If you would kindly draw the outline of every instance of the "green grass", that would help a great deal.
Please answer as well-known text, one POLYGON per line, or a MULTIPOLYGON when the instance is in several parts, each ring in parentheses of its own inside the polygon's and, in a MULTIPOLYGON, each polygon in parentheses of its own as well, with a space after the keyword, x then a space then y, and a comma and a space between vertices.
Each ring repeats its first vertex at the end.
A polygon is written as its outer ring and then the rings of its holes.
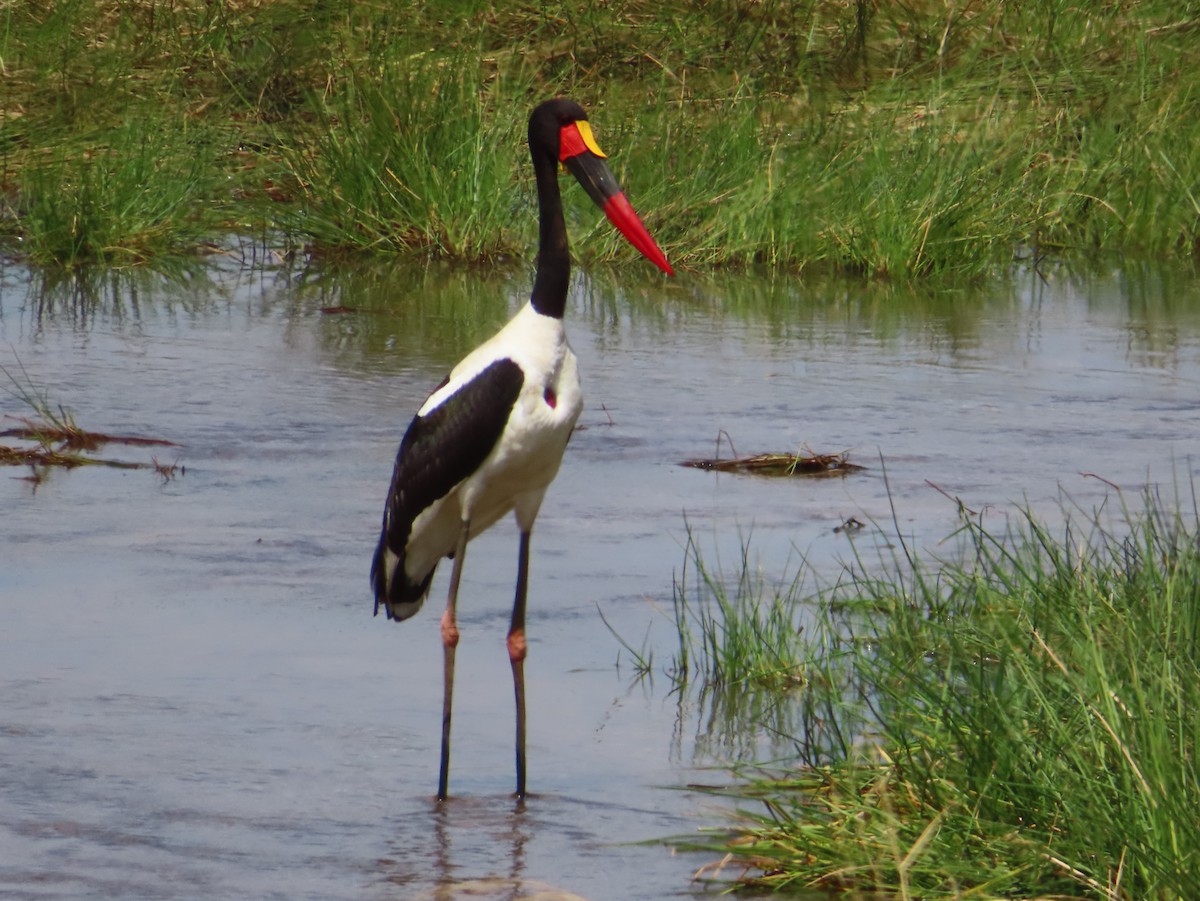
POLYGON ((397 250, 478 262, 522 249, 534 220, 529 204, 518 204, 513 152, 524 142, 524 114, 521 85, 493 84, 487 94, 481 93, 478 54, 421 59, 399 66, 387 65, 374 80, 355 78, 347 89, 319 105, 321 116, 313 139, 281 154, 289 179, 298 186, 296 203, 287 203, 275 225, 292 234, 307 234, 319 250, 397 250), (447 108, 455 110, 452 118, 442 115, 447 108))
POLYGON ((94 145, 83 152, 71 147, 51 149, 42 160, 23 171, 17 213, 21 226, 21 249, 26 258, 36 264, 121 266, 142 263, 154 258, 197 250, 224 230, 219 217, 213 214, 206 155, 211 151, 204 136, 191 134, 186 122, 173 129, 134 120, 106 134, 106 145, 94 145))
MULTIPOLYGON (((909 548, 879 576, 867 577, 859 563, 849 569, 844 584, 814 597, 778 591, 771 607, 806 605, 817 622, 793 653, 805 687, 791 698, 804 731, 796 735, 794 760, 750 772, 735 794, 758 805, 703 843, 747 867, 748 881, 777 889, 857 891, 898 898, 975 897, 1188 898, 1200 882, 1200 775, 1196 755, 1200 729, 1200 547, 1194 511, 1186 520, 1157 498, 1147 498, 1144 510, 1115 516, 1071 517, 1059 534, 1029 516, 998 536, 964 513, 961 562, 923 561, 909 548)), ((722 609, 726 635, 762 619, 756 604, 746 600, 722 609)), ((740 659, 717 648, 706 680, 740 659)), ((680 648, 693 647, 695 638, 681 626, 680 648)), ((777 651, 766 648, 761 659, 775 662, 777 651)))
MULTIPOLYGON (((745 550, 737 565, 736 578, 728 579, 723 571, 707 566, 693 534, 689 531, 684 563, 673 587, 672 619, 680 643, 665 669, 681 707, 680 721, 696 720, 696 749, 710 758, 749 761, 772 736, 790 735, 799 727, 795 716, 797 696, 804 691, 808 678, 804 651, 808 643, 802 609, 791 601, 802 585, 802 576, 778 589, 768 586, 745 550)), ((653 655, 644 652, 638 676, 652 676, 653 655)))
POLYGON ((796 621, 798 607, 790 601, 800 585, 796 581, 778 591, 765 584, 761 573, 753 568, 745 544, 735 580, 728 585, 722 572, 713 572, 704 561, 693 535, 689 534, 684 566, 673 588, 673 618, 680 645, 670 664, 669 674, 679 688, 696 681, 711 687, 730 687, 740 691, 755 689, 782 690, 803 682, 803 625, 796 621))
MULTIPOLYGON (((294 1, 219 4, 78 0, 49 5, 20 0, 0 8, 0 239, 9 252, 40 263, 125 265, 184 254, 238 231, 320 251, 394 253, 475 261, 531 252, 533 236, 524 118, 537 99, 570 93, 592 109, 598 134, 634 201, 673 260, 690 267, 764 265, 907 278, 990 273, 1018 254, 1080 255, 1098 252, 1195 257, 1200 239, 1200 90, 1189 76, 1200 63, 1199 4, 1158 0, 1090 7, 1061 1, 879 4, 853 0, 682 3, 412 3, 300 4, 294 1)), ((572 190, 575 250, 587 259, 630 259, 631 253, 572 190)))

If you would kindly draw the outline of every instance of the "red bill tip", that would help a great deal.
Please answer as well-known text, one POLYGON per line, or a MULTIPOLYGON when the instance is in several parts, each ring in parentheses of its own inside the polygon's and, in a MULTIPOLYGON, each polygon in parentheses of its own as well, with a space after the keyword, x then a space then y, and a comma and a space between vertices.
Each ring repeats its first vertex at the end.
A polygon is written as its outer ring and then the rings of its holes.
POLYGON ((603 208, 604 213, 613 225, 647 258, 668 275, 675 275, 674 271, 664 254, 647 230, 623 193, 618 193, 608 199, 603 208))

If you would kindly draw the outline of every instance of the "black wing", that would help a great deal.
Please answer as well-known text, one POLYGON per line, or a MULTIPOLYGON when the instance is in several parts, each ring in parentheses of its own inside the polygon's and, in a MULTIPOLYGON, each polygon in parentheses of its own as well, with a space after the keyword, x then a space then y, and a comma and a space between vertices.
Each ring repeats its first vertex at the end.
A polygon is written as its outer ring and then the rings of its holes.
POLYGON ((433 578, 433 569, 410 582, 404 571, 405 552, 415 518, 478 469, 498 442, 523 385, 525 373, 512 359, 499 359, 488 366, 427 414, 415 416, 401 441, 383 516, 381 537, 372 564, 371 577, 374 588, 376 615, 382 602, 390 619, 403 619, 417 612, 433 578), (385 549, 399 557, 394 572, 388 573, 384 562, 385 549))

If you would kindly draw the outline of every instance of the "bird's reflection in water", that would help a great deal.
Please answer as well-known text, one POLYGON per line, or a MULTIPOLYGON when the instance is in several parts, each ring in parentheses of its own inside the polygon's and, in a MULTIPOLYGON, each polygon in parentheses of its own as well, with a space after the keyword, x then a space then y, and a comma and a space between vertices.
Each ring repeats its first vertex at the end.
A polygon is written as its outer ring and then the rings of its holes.
MULTIPOLYGON (((475 850, 485 844, 490 846, 490 856, 496 869, 501 869, 501 861, 507 861, 506 880, 497 879, 498 873, 488 874, 488 879, 507 883, 515 888, 519 884, 525 868, 525 846, 529 838, 523 799, 502 807, 493 801, 476 801, 465 804, 458 800, 452 803, 442 802, 432 812, 437 849, 437 880, 439 888, 449 890, 445 898, 455 898, 454 888, 467 875, 455 863, 455 839, 462 838, 475 850), (480 840, 477 830, 486 833, 486 838, 480 840)), ((518 897, 511 894, 496 897, 518 897)))
POLYGON ((385 890, 381 896, 417 901, 587 901, 582 897, 526 876, 526 848, 538 823, 520 799, 505 797, 457 797, 445 802, 433 802, 423 810, 414 810, 404 817, 389 843, 392 853, 378 861, 385 890), (415 892, 393 893, 400 885, 415 892))

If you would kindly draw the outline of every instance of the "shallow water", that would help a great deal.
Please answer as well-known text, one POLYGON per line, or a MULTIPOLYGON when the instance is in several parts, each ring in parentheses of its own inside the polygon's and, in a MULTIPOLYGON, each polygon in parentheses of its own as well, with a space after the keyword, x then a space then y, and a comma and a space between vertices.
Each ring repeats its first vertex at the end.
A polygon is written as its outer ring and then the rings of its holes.
MULTIPOLYGON (((568 323, 584 375, 587 409, 535 531, 529 621, 530 801, 520 810, 513 801, 511 684, 503 640, 515 571, 515 529, 504 523, 472 544, 464 576, 450 804, 435 805, 441 657, 436 623, 449 571, 439 573, 428 609, 400 626, 373 619, 366 575, 396 444, 409 417, 455 359, 502 323, 522 300, 526 276, 382 269, 325 276, 220 264, 170 279, 144 274, 48 284, 19 268, 0 269, 0 363, 91 430, 168 438, 182 446, 152 453, 187 468, 166 482, 148 470, 83 469, 50 473, 36 486, 19 470, 0 470, 0 594, 5 620, 0 645, 0 897, 305 898, 522 897, 544 883, 590 899, 661 899, 701 892, 688 878, 708 857, 674 854, 651 840, 720 822, 710 801, 673 787, 725 778, 708 768, 728 754, 771 750, 765 743, 732 738, 666 685, 635 683, 598 611, 636 647, 644 642, 661 667, 673 651, 669 600, 690 527, 710 560, 736 565, 743 538, 769 575, 805 560, 826 579, 854 549, 887 553, 892 516, 906 539, 933 549, 957 524, 953 495, 996 521, 1023 504, 1053 516, 1065 493, 1084 509, 1151 483, 1188 488, 1200 426, 1200 286, 1193 274, 1131 267, 1082 275, 1025 273, 988 290, 920 294, 889 286, 683 275, 668 285, 630 268, 577 279, 568 323), (678 460, 713 455, 722 429, 741 452, 845 449, 869 470, 844 479, 767 481, 681 469, 678 460), (834 532, 849 517, 882 523, 889 532, 834 532)), ((112 445, 104 456, 146 462, 151 451, 112 445)), ((0 392, 0 413, 26 415, 20 400, 0 392)))

